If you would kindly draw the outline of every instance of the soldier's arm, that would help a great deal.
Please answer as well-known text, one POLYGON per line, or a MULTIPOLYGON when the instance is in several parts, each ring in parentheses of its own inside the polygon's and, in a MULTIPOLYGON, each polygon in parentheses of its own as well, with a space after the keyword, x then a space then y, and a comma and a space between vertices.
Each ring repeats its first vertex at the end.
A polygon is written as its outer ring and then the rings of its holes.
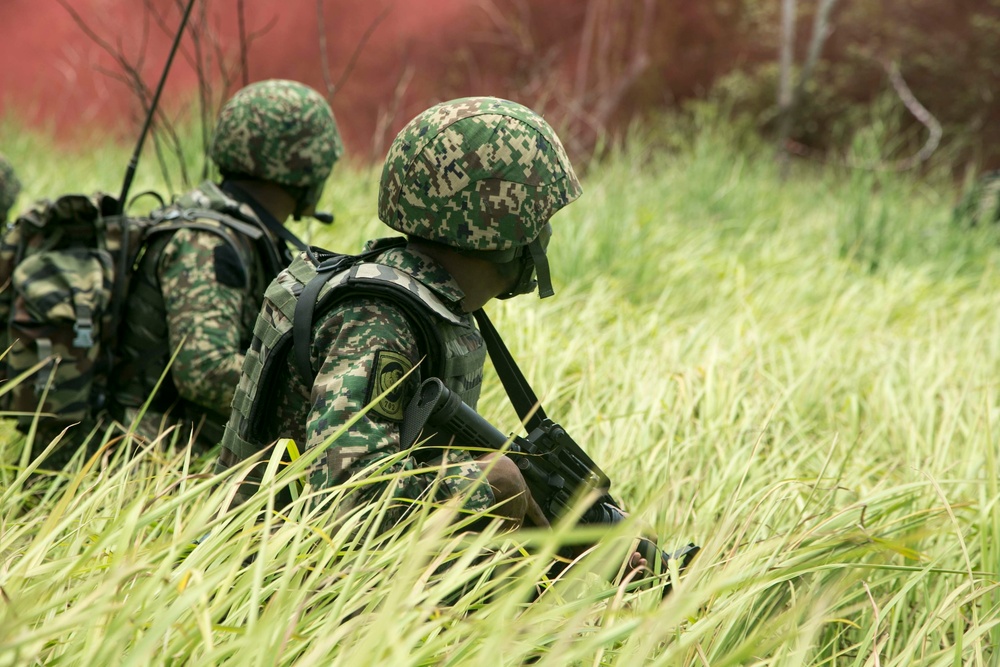
MULTIPOLYGON (((342 304, 314 330, 312 353, 313 368, 317 374, 311 390, 311 405, 307 425, 308 447, 320 445, 400 378, 412 369, 419 360, 418 345, 409 324, 397 307, 364 299, 352 299, 342 304)), ((412 378, 375 405, 334 442, 324 457, 323 478, 312 481, 324 485, 334 483, 350 468, 397 451, 399 444, 399 425, 415 384, 412 378)))
POLYGON ((187 229, 178 231, 165 247, 159 263, 158 274, 164 299, 171 351, 183 343, 171 369, 171 375, 181 398, 223 414, 227 411, 240 376, 244 353, 242 342, 245 326, 242 320, 247 294, 245 286, 246 277, 235 254, 226 242, 213 233, 187 229))
MULTIPOLYGON (((369 406, 367 411, 328 447, 309 473, 310 482, 317 488, 344 482, 347 477, 399 451, 399 433, 405 410, 419 383, 417 364, 421 355, 413 330, 400 310, 388 304, 356 299, 340 309, 314 332, 313 367, 319 371, 313 384, 307 430, 309 447, 322 446, 343 426, 369 406), (396 382, 412 370, 408 378, 394 388, 396 382)), ((445 465, 438 493, 447 496, 461 496, 463 509, 473 513, 486 511, 497 502, 491 476, 489 484, 481 484, 482 467, 464 450, 450 450, 441 462, 445 465)), ((396 522, 412 501, 421 497, 439 475, 436 471, 414 472, 422 466, 410 455, 380 472, 387 473, 409 471, 414 473, 396 480, 391 493, 396 500, 388 509, 387 519, 396 522)), ((383 494, 385 482, 366 487, 346 500, 343 508, 364 503, 383 494)), ((508 460, 509 466, 491 465, 492 471, 511 468, 521 480, 515 464, 508 460)))

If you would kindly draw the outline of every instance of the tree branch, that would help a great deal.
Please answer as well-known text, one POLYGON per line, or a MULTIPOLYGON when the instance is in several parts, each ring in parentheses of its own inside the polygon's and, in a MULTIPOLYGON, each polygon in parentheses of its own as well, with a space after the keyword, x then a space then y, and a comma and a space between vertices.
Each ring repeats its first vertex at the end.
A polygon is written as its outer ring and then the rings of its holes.
POLYGON ((334 86, 331 96, 337 92, 346 82, 352 72, 361 53, 380 24, 386 19, 393 9, 393 5, 387 5, 372 22, 363 34, 352 54, 340 77, 334 86))
POLYGON ((242 78, 242 86, 246 87, 249 83, 248 43, 247 38, 245 16, 245 0, 237 0, 237 15, 240 55, 241 70, 242 78))
POLYGON ((914 118, 928 129, 929 133, 928 139, 922 147, 916 154, 896 163, 895 169, 899 171, 908 170, 913 168, 929 159, 938 146, 942 135, 942 128, 939 122, 916 98, 902 77, 897 64, 884 61, 882 63, 896 92, 900 99, 914 118))

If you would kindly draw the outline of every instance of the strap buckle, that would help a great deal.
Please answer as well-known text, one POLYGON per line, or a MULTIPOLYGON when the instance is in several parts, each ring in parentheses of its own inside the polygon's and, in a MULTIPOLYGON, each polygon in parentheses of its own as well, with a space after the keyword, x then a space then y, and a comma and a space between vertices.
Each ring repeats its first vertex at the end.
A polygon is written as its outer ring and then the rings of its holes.
POLYGON ((93 327, 91 322, 82 322, 78 321, 74 323, 73 329, 75 336, 72 342, 73 347, 83 349, 93 347, 94 343, 93 334, 93 327))

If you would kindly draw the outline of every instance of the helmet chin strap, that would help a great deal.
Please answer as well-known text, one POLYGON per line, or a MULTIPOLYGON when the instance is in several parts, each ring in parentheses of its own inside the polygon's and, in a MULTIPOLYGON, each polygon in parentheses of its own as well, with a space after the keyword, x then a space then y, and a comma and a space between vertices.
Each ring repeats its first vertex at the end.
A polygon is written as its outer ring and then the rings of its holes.
POLYGON ((545 298, 555 295, 552 287, 549 269, 543 241, 536 237, 526 247, 522 246, 519 256, 511 261, 521 263, 517 279, 512 288, 508 291, 496 297, 501 300, 508 299, 518 295, 531 293, 537 286, 540 298, 545 298))
POLYGON ((298 221, 305 217, 311 217, 324 224, 332 224, 334 220, 334 214, 327 212, 321 212, 313 210, 312 214, 304 212, 313 208, 317 205, 320 199, 326 181, 303 188, 293 188, 289 186, 285 186, 287 191, 295 197, 295 207, 292 214, 293 219, 298 221))
POLYGON ((529 252, 534 266, 538 287, 539 297, 544 298, 554 296, 554 290, 552 286, 548 261, 540 236, 532 240, 528 247, 529 252))

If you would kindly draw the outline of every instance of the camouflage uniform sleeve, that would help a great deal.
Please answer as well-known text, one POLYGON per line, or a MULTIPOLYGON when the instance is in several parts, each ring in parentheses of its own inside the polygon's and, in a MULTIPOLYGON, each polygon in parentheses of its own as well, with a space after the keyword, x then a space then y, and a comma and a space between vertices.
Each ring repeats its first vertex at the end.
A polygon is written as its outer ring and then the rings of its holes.
POLYGON ((219 248, 229 245, 216 234, 186 229, 177 232, 164 248, 158 268, 158 275, 164 299, 171 351, 183 343, 171 369, 171 375, 181 398, 219 413, 227 412, 239 379, 244 355, 244 326, 242 316, 247 296, 246 289, 227 285, 219 282, 216 261, 219 248))
MULTIPOLYGON (((313 362, 318 371, 311 392, 311 406, 307 427, 308 447, 319 446, 381 393, 378 386, 399 378, 415 366, 420 357, 417 341, 407 320, 396 306, 367 299, 352 299, 339 306, 330 316, 316 326, 313 339, 313 362)), ((397 452, 402 411, 412 393, 414 383, 410 382, 376 405, 331 445, 329 476, 335 480, 358 460, 397 452)))
MULTIPOLYGON (((307 425, 307 447, 323 446, 346 423, 371 404, 367 412, 327 447, 308 477, 314 486, 325 487, 345 481, 346 477, 383 458, 399 452, 399 430, 404 410, 416 387, 416 370, 394 390, 390 388, 419 363, 421 353, 411 326, 401 311, 393 305, 366 299, 353 299, 341 305, 314 329, 312 356, 314 367, 319 369, 311 390, 311 405, 307 425), (388 389, 386 396, 376 401, 388 389)), ((439 500, 455 495, 462 496, 465 511, 482 512, 493 506, 494 496, 488 484, 480 483, 481 471, 468 451, 452 450, 446 454, 438 498, 426 499, 424 494, 438 475, 437 471, 401 477, 395 483, 392 496, 405 502, 396 504, 388 513, 390 522, 398 520, 412 499, 439 500)), ((379 484, 360 491, 350 504, 366 502, 382 493, 385 485, 379 484)), ((411 455, 402 459, 385 472, 412 471, 421 467, 411 455)))

